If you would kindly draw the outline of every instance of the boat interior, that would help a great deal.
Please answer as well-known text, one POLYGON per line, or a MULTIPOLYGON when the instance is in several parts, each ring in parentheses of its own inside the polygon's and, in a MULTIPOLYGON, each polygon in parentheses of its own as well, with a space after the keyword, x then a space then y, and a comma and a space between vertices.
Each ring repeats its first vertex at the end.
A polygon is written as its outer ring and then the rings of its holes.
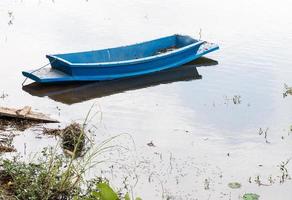
POLYGON ((145 42, 127 46, 106 49, 100 50, 83 52, 64 54, 57 54, 53 56, 57 57, 70 62, 71 63, 93 63, 114 62, 121 61, 138 59, 157 55, 178 49, 192 44, 199 41, 188 36, 180 35, 173 35, 162 38, 145 42))

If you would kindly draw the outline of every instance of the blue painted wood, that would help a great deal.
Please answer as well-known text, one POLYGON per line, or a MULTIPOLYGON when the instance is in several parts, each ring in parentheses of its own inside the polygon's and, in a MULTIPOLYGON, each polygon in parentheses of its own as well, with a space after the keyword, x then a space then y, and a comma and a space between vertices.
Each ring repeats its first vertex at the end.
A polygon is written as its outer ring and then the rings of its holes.
POLYGON ((37 82, 47 83, 51 82, 82 81, 109 80, 128 77, 136 76, 155 72, 170 68, 179 66, 196 59, 208 53, 219 49, 218 45, 195 39, 189 36, 177 35, 173 35, 158 39, 128 46, 107 49, 92 51, 65 54, 47 55, 52 68, 35 71, 35 70, 22 72, 24 76, 28 77, 37 82))

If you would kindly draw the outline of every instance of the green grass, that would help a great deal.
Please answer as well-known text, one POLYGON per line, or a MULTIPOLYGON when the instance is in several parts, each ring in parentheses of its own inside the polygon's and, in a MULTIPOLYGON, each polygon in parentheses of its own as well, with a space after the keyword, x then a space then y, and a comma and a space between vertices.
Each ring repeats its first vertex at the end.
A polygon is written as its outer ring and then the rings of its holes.
POLYGON ((117 192, 112 188, 107 180, 97 177, 94 179, 88 180, 84 180, 84 175, 87 169, 87 163, 82 163, 73 161, 62 154, 57 154, 55 149, 51 148, 49 149, 43 149, 42 156, 38 157, 37 162, 28 162, 22 161, 20 157, 15 157, 12 159, 0 159, 0 164, 1 168, 0 173, 0 199, 11 200, 72 200, 117 200, 121 199, 130 200, 139 200, 142 198, 130 198, 130 195, 127 193, 123 195, 117 192))
POLYGON ((0 192, 2 199, 15 199, 24 200, 31 199, 36 200, 41 199, 46 200, 71 199, 80 193, 80 181, 77 179, 82 175, 78 172, 70 165, 70 169, 66 166, 70 160, 61 155, 56 155, 53 149, 48 149, 43 152, 44 156, 34 163, 32 162, 28 163, 21 161, 20 157, 16 157, 11 160, 7 159, 1 159, 0 192))
POLYGON ((88 170, 97 165, 107 161, 96 159, 101 155, 107 152, 112 151, 116 148, 124 148, 118 145, 113 145, 110 143, 121 135, 112 137, 103 141, 99 144, 92 146, 90 151, 84 152, 84 148, 86 140, 90 141, 86 134, 85 128, 90 114, 91 108, 86 117, 82 125, 74 123, 61 130, 60 129, 50 130, 47 132, 60 136, 60 144, 66 154, 63 154, 58 144, 53 148, 46 148, 31 161, 25 161, 19 156, 9 159, 0 157, 0 199, 11 200, 100 200, 116 200, 120 199, 131 200, 140 200, 140 198, 130 198, 130 194, 120 194, 112 189, 108 181, 99 177, 89 180, 85 180, 84 176, 88 170))

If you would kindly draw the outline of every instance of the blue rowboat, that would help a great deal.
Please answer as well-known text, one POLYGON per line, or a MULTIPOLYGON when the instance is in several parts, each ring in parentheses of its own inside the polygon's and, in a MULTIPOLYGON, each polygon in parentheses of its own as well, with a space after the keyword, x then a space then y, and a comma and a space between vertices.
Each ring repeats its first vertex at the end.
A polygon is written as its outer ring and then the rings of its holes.
POLYGON ((22 72, 24 76, 40 83, 49 83, 73 81, 97 81, 110 80, 147 74, 175 67, 177 67, 196 59, 208 53, 219 49, 218 45, 200 40, 197 40, 189 36, 179 35, 174 35, 128 46, 91 51, 74 53, 49 55, 45 56, 49 59, 52 68, 43 68, 35 70, 22 72))

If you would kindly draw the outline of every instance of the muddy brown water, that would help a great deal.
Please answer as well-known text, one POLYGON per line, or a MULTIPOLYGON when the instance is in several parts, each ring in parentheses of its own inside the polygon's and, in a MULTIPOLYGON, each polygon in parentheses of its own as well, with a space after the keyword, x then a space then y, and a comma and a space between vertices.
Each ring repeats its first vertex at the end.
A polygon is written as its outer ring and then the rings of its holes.
MULTIPOLYGON (((290 127, 292 123, 292 96, 283 97, 285 83, 292 87, 292 25, 291 2, 287 0, 277 1, 266 1, 262 0, 246 1, 223 0, 223 1, 164 0, 133 1, 127 0, 117 1, 109 0, 105 1, 33 0, 1 0, 0 5, 0 41, 1 63, 0 96, 0 106, 22 107, 29 105, 62 121, 61 126, 67 125, 73 121, 82 122, 91 106, 95 103, 94 110, 100 112, 90 121, 90 126, 95 127, 94 140, 98 143, 109 137, 124 133, 131 135, 132 139, 126 134, 117 138, 115 142, 129 148, 128 151, 115 151, 110 154, 110 159, 119 163, 105 162, 91 170, 88 176, 103 175, 110 179, 116 188, 122 187, 124 179, 132 188, 133 192, 144 199, 240 199, 244 193, 252 192, 260 195, 260 199, 269 200, 279 199, 288 200, 292 198, 292 181, 288 179, 280 185, 281 173, 279 165, 292 157, 292 139, 290 127), (46 64, 45 54, 72 52, 118 46, 138 42, 176 33, 188 34, 199 38, 200 28, 202 39, 219 44, 221 49, 207 56, 209 58, 175 70, 133 79, 103 83, 78 84, 46 87, 33 85, 22 88, 22 71, 36 68, 46 64), (227 186, 231 182, 239 182, 242 188, 232 189, 227 186), (268 134, 261 133, 260 128, 268 134)), ((14 138, 14 144, 19 153, 28 157, 49 145, 53 146, 57 144, 57 139, 41 135, 41 127, 36 127, 27 130, 14 138)), ((285 166, 292 174, 292 162, 285 166)), ((58 125, 47 125, 52 129, 58 125)))

